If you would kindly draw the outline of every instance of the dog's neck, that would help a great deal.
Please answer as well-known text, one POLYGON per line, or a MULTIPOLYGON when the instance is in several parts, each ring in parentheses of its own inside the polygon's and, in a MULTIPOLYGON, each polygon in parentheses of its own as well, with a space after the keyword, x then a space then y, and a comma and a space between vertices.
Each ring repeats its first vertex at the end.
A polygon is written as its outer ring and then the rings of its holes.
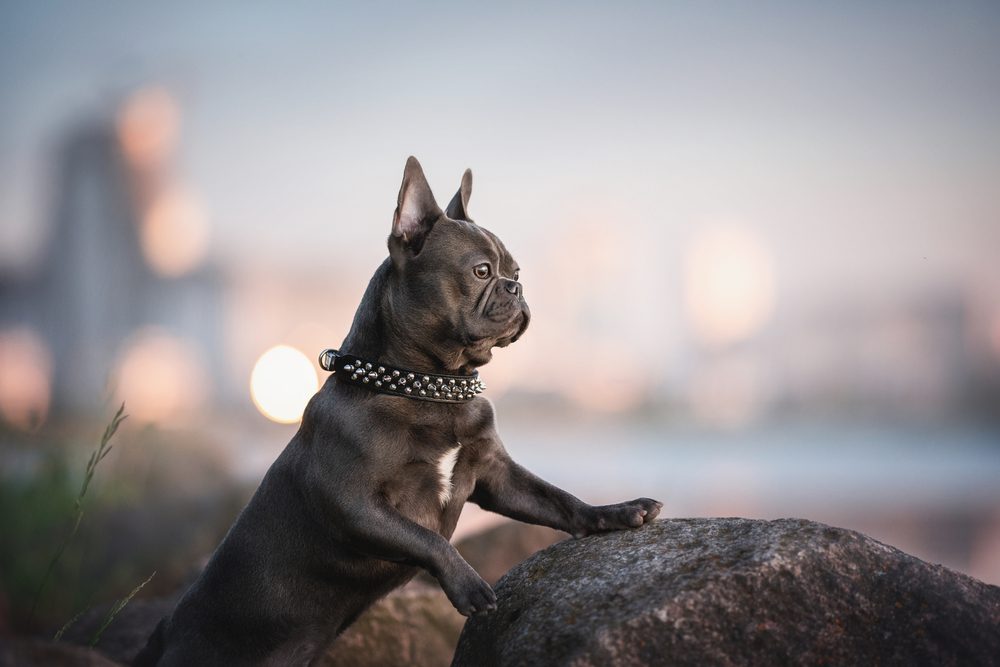
POLYGON ((425 373, 462 375, 471 374, 478 364, 474 364, 457 344, 453 353, 446 354, 421 348, 405 329, 393 324, 399 321, 392 316, 392 304, 390 298, 392 263, 388 257, 379 267, 371 279, 355 315, 350 331, 340 347, 340 351, 368 359, 377 360, 388 365, 408 368, 425 373))

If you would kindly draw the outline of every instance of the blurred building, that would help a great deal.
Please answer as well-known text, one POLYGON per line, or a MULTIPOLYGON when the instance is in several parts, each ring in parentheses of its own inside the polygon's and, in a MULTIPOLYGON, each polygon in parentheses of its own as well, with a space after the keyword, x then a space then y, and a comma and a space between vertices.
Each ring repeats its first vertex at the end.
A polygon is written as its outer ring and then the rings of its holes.
POLYGON ((153 109, 132 109, 133 119, 126 116, 90 118, 72 127, 58 144, 55 155, 49 237, 40 259, 26 275, 0 277, 0 330, 6 332, 3 340, 5 375, 16 375, 6 384, 37 384, 43 376, 49 391, 35 391, 34 405, 16 405, 17 386, 0 393, 5 420, 25 427, 44 418, 46 412, 62 415, 86 414, 120 391, 122 383, 157 386, 157 391, 174 397, 174 405, 144 406, 140 395, 134 408, 165 416, 188 401, 184 396, 204 396, 208 387, 221 383, 221 272, 204 261, 204 220, 190 220, 200 214, 174 192, 162 164, 163 150, 156 160, 138 159, 135 147, 151 133, 162 132, 164 114, 153 109))

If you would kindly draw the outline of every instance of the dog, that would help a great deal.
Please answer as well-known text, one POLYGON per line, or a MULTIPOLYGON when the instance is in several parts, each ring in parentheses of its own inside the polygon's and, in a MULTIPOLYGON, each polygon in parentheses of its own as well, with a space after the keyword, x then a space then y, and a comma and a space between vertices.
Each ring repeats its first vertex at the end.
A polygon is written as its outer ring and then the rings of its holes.
POLYGON ((265 475, 259 487, 198 578, 154 632, 135 665, 307 665, 370 605, 423 570, 434 576, 455 608, 466 617, 496 609, 496 594, 449 542, 465 502, 522 521, 552 527, 579 537, 598 532, 639 527, 655 518, 663 505, 647 497, 609 506, 592 506, 533 475, 510 458, 499 437, 492 405, 483 395, 477 368, 489 362, 494 350, 520 339, 530 321, 516 262, 497 236, 474 222, 467 213, 473 175, 466 169, 458 191, 442 213, 416 158, 407 159, 388 243, 389 255, 373 275, 341 348, 324 352, 323 364, 334 371, 306 407, 299 430, 265 475))

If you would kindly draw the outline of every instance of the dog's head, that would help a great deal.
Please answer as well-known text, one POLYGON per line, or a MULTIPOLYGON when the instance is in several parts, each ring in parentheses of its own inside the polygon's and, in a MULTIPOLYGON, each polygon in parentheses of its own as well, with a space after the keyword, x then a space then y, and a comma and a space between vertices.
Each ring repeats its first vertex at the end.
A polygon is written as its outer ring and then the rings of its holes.
POLYGON ((389 296, 394 327, 406 327, 405 336, 451 369, 485 364, 492 356, 492 348, 505 346, 521 337, 531 316, 519 280, 519 267, 498 237, 471 220, 467 210, 472 184, 472 171, 465 171, 458 191, 444 212, 438 207, 418 161, 411 156, 406 163, 388 244, 393 270, 389 296))

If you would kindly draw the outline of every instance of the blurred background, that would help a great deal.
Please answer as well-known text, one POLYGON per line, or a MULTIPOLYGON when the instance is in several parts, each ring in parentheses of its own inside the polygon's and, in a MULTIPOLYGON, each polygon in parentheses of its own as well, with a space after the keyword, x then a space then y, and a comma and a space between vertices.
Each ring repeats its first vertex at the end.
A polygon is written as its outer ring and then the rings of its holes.
MULTIPOLYGON (((58 626, 87 605, 123 595, 156 570, 143 595, 174 590, 212 549, 294 430, 304 404, 326 376, 314 362, 320 349, 340 344, 369 277, 383 257, 405 158, 418 155, 441 205, 450 199, 466 166, 476 173, 470 213, 502 238, 519 262, 533 321, 526 335, 482 370, 510 453, 538 473, 595 504, 648 495, 665 501, 665 516, 804 517, 860 530, 930 561, 1000 584, 1000 8, 994 3, 680 3, 534 3, 516 6, 173 3, 158 7, 111 2, 3 4, 0 17, 0 633, 58 626), (129 415, 89 488, 79 531, 46 580, 50 557, 69 532, 86 462, 121 400, 129 415)), ((458 532, 472 532, 494 520, 470 507, 458 532)))

